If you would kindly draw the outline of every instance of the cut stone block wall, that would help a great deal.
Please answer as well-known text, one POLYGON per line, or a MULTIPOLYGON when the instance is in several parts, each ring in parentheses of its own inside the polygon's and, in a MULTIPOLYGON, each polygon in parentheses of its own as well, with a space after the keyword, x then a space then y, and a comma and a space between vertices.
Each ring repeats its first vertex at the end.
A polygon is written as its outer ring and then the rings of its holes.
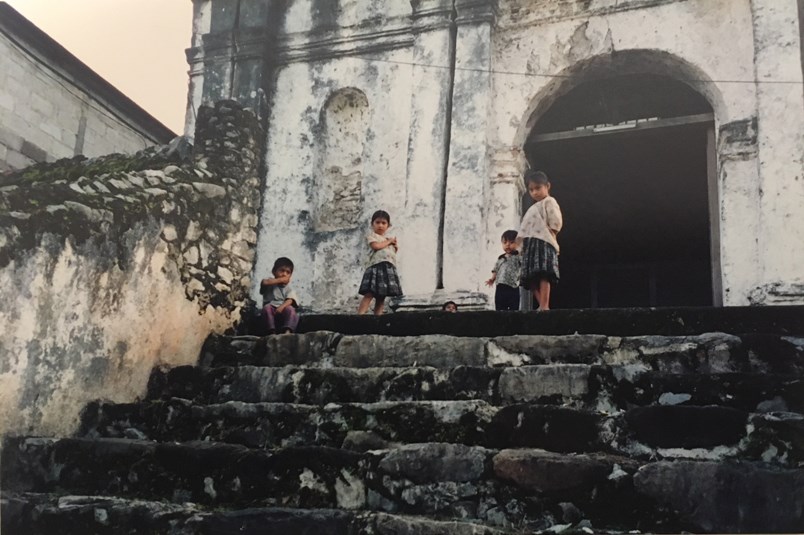
POLYGON ((67 75, 12 40, 0 31, 0 171, 23 168, 33 164, 81 154, 91 157, 117 152, 130 154, 155 144, 155 140, 131 125, 106 103, 77 85, 67 75))

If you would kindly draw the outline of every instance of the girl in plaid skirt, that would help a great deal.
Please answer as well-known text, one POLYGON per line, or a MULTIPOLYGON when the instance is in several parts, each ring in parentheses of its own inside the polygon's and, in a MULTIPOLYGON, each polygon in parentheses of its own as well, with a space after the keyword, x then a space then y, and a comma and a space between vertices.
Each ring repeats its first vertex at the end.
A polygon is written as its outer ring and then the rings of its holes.
POLYGON ((371 250, 368 258, 367 267, 364 273, 358 293, 363 296, 358 307, 358 314, 363 314, 367 312, 372 300, 375 299, 374 314, 379 316, 383 313, 385 298, 389 296, 402 296, 402 291, 395 265, 398 248, 397 238, 393 237, 387 237, 386 233, 390 225, 390 215, 382 210, 378 210, 372 216, 371 223, 372 231, 367 237, 368 244, 371 250))
POLYGON ((540 171, 529 170, 525 174, 525 182, 529 195, 535 202, 524 215, 516 239, 521 246, 522 263, 521 286, 532 292, 540 310, 549 310, 551 284, 557 284, 560 275, 558 263, 559 247, 556 237, 563 224, 563 219, 559 205, 549 194, 551 185, 547 175, 540 171))

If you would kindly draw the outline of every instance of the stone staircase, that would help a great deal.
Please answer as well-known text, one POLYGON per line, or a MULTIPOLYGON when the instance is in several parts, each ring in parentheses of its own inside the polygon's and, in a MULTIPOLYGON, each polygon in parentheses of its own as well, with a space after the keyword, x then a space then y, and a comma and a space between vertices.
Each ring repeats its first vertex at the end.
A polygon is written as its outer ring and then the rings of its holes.
POLYGON ((804 308, 720 309, 602 311, 556 311, 546 314, 472 312, 395 314, 384 317, 312 316, 303 319, 300 335, 210 337, 196 366, 153 371, 145 400, 128 404, 93 403, 85 409, 80 430, 73 438, 5 437, 2 453, 2 533, 339 534, 476 534, 652 532, 801 532, 804 523, 804 308))

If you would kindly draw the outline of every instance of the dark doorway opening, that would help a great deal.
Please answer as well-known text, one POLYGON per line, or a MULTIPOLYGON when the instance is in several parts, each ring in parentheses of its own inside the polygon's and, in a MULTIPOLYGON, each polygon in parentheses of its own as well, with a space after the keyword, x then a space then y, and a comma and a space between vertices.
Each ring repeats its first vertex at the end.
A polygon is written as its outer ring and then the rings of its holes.
POLYGON ((561 206, 565 222, 559 237, 561 281, 552 292, 551 306, 558 308, 661 306, 712 306, 713 299, 710 227, 711 121, 699 119, 711 109, 699 95, 677 82, 634 76, 608 81, 595 87, 581 86, 558 101, 536 126, 525 151, 532 167, 546 171, 552 182, 552 193, 561 206), (687 122, 682 117, 697 114, 699 120, 687 122), (637 128, 636 121, 642 126, 653 124, 663 127, 637 128))

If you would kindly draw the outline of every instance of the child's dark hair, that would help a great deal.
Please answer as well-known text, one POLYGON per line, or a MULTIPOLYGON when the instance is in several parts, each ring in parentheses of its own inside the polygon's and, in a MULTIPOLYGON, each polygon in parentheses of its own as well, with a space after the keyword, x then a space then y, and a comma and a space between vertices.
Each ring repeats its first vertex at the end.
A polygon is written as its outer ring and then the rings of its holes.
POLYGON ((457 304, 453 301, 446 301, 442 306, 442 311, 448 310, 447 309, 450 304, 451 305, 457 310, 457 304))
POLYGON ((551 183, 546 173, 542 171, 537 171, 532 169, 528 169, 524 175, 524 181, 526 185, 529 183, 534 183, 540 185, 546 185, 551 183))
POLYGON ((292 274, 294 268, 294 264, 289 258, 285 257, 280 257, 275 260, 272 270, 272 273, 283 267, 289 268, 292 274))
POLYGON ((388 223, 390 226, 391 222, 390 216, 387 211, 382 210, 378 210, 373 213, 371 220, 372 224, 375 220, 380 219, 385 219, 388 223))
POLYGON ((501 237, 501 241, 505 241, 512 242, 516 240, 518 234, 516 230, 508 230, 503 233, 501 237))

